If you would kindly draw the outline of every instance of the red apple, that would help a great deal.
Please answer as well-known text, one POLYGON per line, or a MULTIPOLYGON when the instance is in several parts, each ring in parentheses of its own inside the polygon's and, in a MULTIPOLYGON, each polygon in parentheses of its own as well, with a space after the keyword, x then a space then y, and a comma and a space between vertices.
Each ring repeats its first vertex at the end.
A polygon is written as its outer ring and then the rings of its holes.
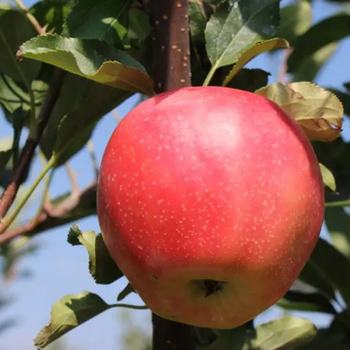
POLYGON ((112 135, 104 154, 98 186, 98 217, 105 241, 111 255, 140 296, 153 312, 165 318, 197 326, 226 329, 238 326, 250 320, 279 300, 288 290, 299 274, 314 248, 320 232, 324 211, 324 190, 317 159, 310 143, 301 128, 274 103, 256 94, 224 87, 191 87, 161 94, 140 104, 125 117, 112 135))

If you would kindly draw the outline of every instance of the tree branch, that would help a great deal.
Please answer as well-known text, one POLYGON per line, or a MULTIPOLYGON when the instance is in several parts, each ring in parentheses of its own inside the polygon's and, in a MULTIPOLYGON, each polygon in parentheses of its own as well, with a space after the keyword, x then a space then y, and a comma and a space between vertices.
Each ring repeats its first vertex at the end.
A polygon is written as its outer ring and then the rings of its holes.
MULTIPOLYGON (((191 85, 190 54, 189 29, 188 17, 189 9, 188 0, 148 0, 143 2, 149 12, 152 29, 153 51, 154 77, 156 88, 156 92, 159 93, 191 85)), ((196 348, 195 343, 195 339, 192 333, 193 328, 187 325, 167 320, 153 314, 152 318, 153 324, 153 350, 193 350, 196 348)))
POLYGON ((52 201, 48 207, 44 208, 40 214, 36 216, 33 220, 26 224, 7 231, 0 235, 0 245, 22 235, 27 236, 33 236, 37 234, 69 223, 69 222, 84 218, 88 216, 96 214, 96 187, 97 189, 96 180, 80 193, 73 192, 68 196, 60 201, 58 205, 54 206, 52 201))
POLYGON ((152 29, 154 77, 157 92, 167 91, 191 85, 190 54, 190 49, 188 17, 188 0, 148 0, 147 3, 152 29))
POLYGON ((43 132, 48 122, 50 116, 58 98, 64 78, 65 72, 57 68, 55 68, 50 86, 38 116, 35 130, 31 130, 24 147, 16 167, 12 178, 6 189, 2 194, 0 200, 0 233, 2 232, 1 223, 2 218, 4 217, 12 204, 15 198, 19 188, 30 166, 36 148, 40 141, 43 132))

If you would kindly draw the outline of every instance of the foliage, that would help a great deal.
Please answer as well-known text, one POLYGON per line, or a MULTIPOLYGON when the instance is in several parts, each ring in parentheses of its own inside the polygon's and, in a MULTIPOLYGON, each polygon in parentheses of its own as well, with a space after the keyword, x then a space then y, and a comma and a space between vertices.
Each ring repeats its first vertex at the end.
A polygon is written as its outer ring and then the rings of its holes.
MULTIPOLYGON (((305 350, 336 348, 340 350, 350 348, 350 215, 347 210, 350 205, 350 144, 339 136, 344 118, 348 121, 350 110, 350 84, 346 81, 342 90, 320 88, 312 82, 337 49, 340 41, 350 35, 350 16, 345 10, 316 23, 312 22, 313 1, 302 0, 284 7, 278 0, 239 0, 203 1, 191 0, 189 5, 192 77, 193 85, 220 85, 248 90, 264 96, 278 104, 301 125, 312 142, 319 161, 326 190, 326 203, 325 223, 330 234, 330 242, 320 238, 311 257, 293 287, 276 305, 288 311, 319 312, 332 315, 333 319, 329 327, 318 331, 310 321, 289 316, 255 327, 250 323, 236 329, 224 331, 195 329, 199 350, 274 350, 293 347, 305 350), (269 72, 245 67, 248 62, 264 52, 280 59, 285 71, 283 77, 293 83, 278 82, 268 85, 269 72)), ((0 140, 0 188, 4 191, 18 168, 25 140, 39 139, 35 154, 46 160, 42 173, 14 205, 15 210, 0 220, 0 225, 10 225, 45 175, 63 166, 80 151, 86 148, 98 122, 133 94, 143 94, 142 98, 154 95, 151 47, 151 28, 148 14, 141 2, 134 0, 42 0, 28 9, 18 9, 0 2, 0 104, 7 122, 12 126, 14 135, 0 140), (66 70, 60 86, 54 86, 52 75, 66 70), (55 87, 59 90, 51 110, 46 107, 55 87), (39 131, 44 118, 47 123, 41 136, 39 131)), ((51 184, 48 176, 39 211, 25 226, 18 222, 0 235, 3 277, 9 279, 18 260, 35 251, 37 246, 30 243, 30 237, 96 213, 96 181, 80 192, 75 189, 52 198, 48 195, 51 184), (24 240, 8 242, 19 235, 25 235, 24 240)), ((134 290, 130 284, 116 294, 117 304, 108 304, 96 294, 88 292, 66 296, 53 305, 50 324, 39 333, 35 341, 37 347, 43 348, 69 331, 101 313, 115 307, 134 307, 118 303, 134 290)), ((71 245, 84 245, 89 255, 89 270, 96 283, 111 284, 123 275, 109 255, 101 234, 81 230, 74 224, 67 237, 71 245)), ((1 319, 0 331, 4 331, 13 322, 1 319)), ((26 182, 30 167, 22 174, 19 185, 26 182)), ((145 349, 151 348, 147 339, 145 349)))

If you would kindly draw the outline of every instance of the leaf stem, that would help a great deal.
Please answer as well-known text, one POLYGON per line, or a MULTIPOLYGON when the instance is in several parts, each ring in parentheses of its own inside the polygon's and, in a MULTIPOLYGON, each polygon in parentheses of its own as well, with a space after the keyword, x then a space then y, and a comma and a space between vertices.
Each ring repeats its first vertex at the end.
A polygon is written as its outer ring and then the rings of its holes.
POLYGON ((18 205, 11 214, 2 221, 0 227, 0 234, 4 232, 11 224, 15 219, 30 197, 34 191, 41 181, 52 167, 54 166, 54 158, 52 158, 47 164, 45 168, 44 168, 36 179, 30 187, 27 192, 20 201, 18 205))
POLYGON ((210 70, 203 83, 203 86, 207 86, 211 83, 210 82, 214 75, 217 69, 216 65, 215 65, 213 66, 212 66, 210 70))
POLYGON ((119 303, 115 304, 111 304, 110 306, 113 307, 119 307, 131 309, 138 310, 145 310, 149 309, 147 305, 136 305, 126 304, 119 303))
MULTIPOLYGON (((39 218, 46 205, 49 194, 49 192, 50 184, 51 184, 54 172, 54 169, 53 169, 46 178, 45 180, 43 192, 41 202, 39 206, 36 214, 34 220, 35 221, 39 218)), ((47 163, 45 157, 41 151, 40 153, 40 157, 42 158, 43 164, 43 169, 45 169, 47 165, 47 163)))

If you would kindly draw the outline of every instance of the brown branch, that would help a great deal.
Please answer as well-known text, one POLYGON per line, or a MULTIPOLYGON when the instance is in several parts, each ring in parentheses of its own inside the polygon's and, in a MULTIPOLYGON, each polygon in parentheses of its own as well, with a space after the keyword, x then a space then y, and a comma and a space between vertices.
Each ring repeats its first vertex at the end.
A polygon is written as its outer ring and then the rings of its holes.
POLYGON ((79 188, 75 173, 74 172, 69 163, 68 162, 64 164, 71 187, 73 193, 79 193, 79 188))
POLYGON ((90 139, 87 144, 87 146, 91 160, 93 168, 95 174, 95 178, 97 179, 99 175, 99 168, 97 159, 96 155, 93 141, 90 139))
POLYGON ((188 0, 149 0, 147 5, 150 16, 152 29, 154 77, 157 92, 167 91, 191 85, 189 28, 188 21, 188 0))
POLYGON ((288 59, 292 52, 292 49, 288 48, 283 50, 278 74, 278 82, 282 83, 283 84, 287 84, 288 82, 288 59))
POLYGON ((1 220, 6 214, 12 204, 28 170, 34 155, 35 150, 41 138, 43 132, 48 122, 50 116, 58 98, 64 78, 65 72, 57 68, 55 68, 50 86, 38 116, 35 133, 31 130, 19 159, 12 178, 5 190, 2 194, 0 200, 0 232, 2 232, 1 227, 1 220))
POLYGON ((59 204, 51 209, 52 203, 48 208, 44 208, 41 213, 28 223, 7 231, 0 235, 0 245, 22 235, 27 236, 33 236, 37 234, 66 224, 85 217, 96 214, 96 180, 92 184, 79 193, 72 192, 67 198, 62 200, 59 204))
MULTIPOLYGON (((191 84, 190 55, 189 28, 188 17, 189 9, 188 0, 148 0, 143 2, 149 12, 152 29, 153 53, 154 76, 156 91, 158 93, 192 85, 191 84)), ((153 350, 193 350, 196 348, 195 339, 192 332, 193 327, 164 319, 154 314, 152 315, 153 326, 153 350)))

